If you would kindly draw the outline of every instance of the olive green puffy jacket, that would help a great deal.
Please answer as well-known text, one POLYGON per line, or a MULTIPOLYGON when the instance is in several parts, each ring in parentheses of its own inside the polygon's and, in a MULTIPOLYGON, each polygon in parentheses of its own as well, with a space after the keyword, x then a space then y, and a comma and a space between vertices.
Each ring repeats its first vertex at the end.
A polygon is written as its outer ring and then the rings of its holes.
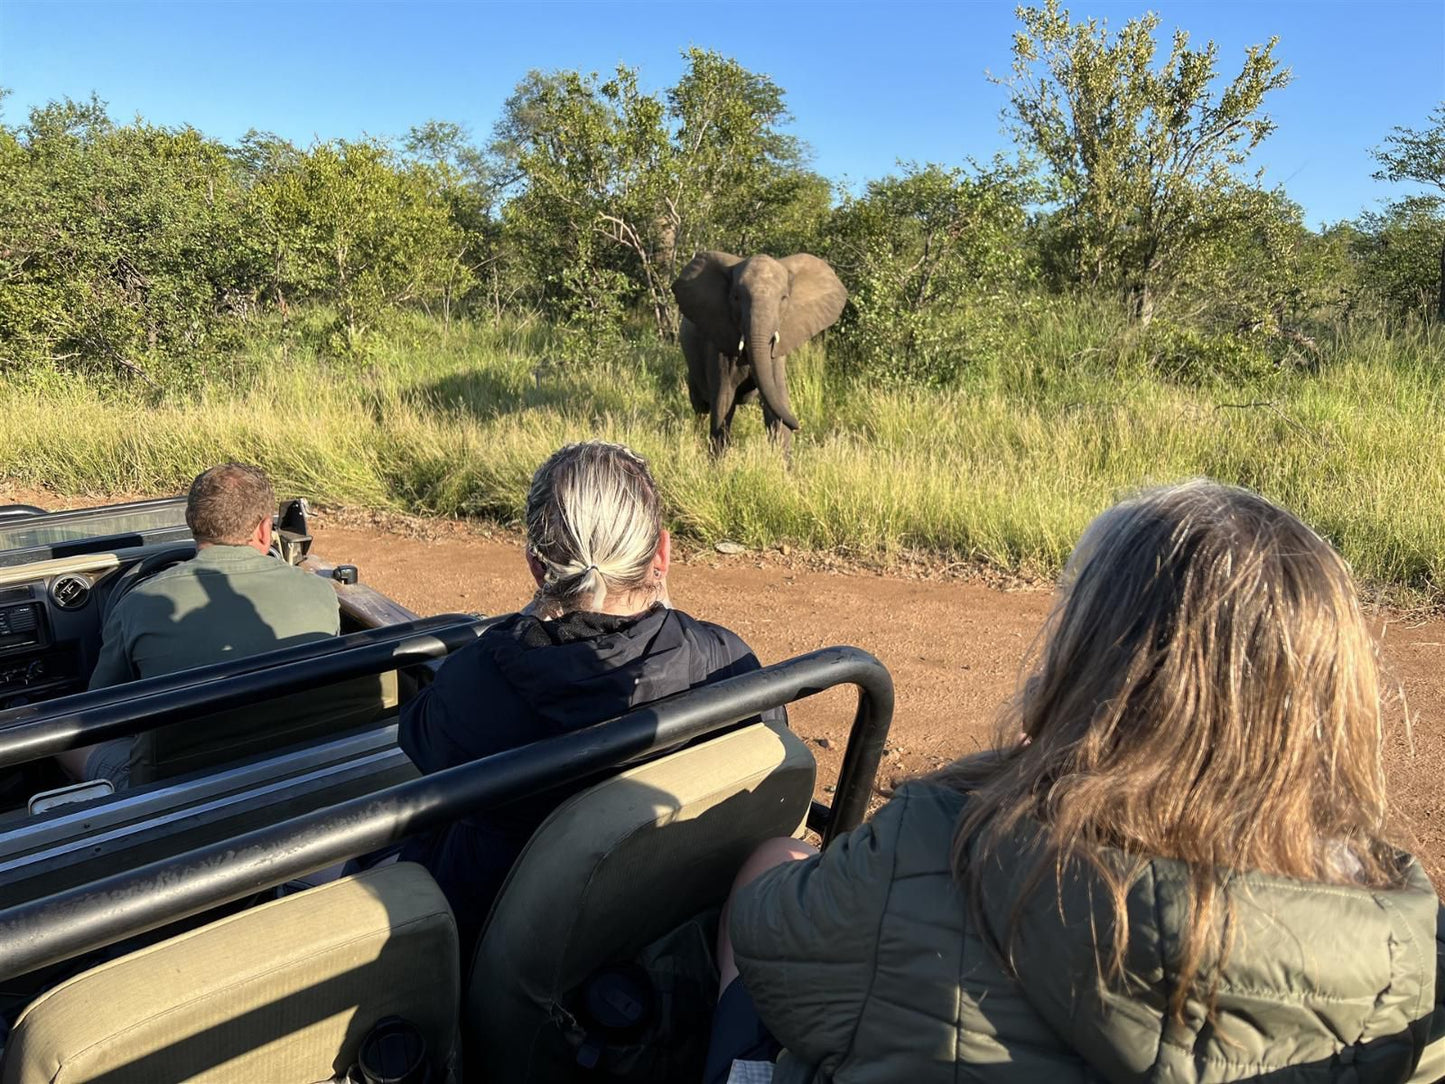
MULTIPOLYGON (((740 972, 765 1022, 792 1056, 816 1067, 816 1081, 861 1082, 1027 1081, 1196 1082, 1263 1080, 1285 1084, 1319 1081, 1397 1082, 1439 1080, 1445 1072, 1445 1011, 1437 1006, 1438 900, 1428 878, 1412 859, 1404 888, 1390 891, 1313 884, 1248 874, 1233 881, 1238 926, 1232 950, 1221 970, 1213 1022, 1196 1002, 1186 1006, 1186 1023, 1166 1022, 1171 969, 1184 919, 1184 867, 1172 861, 1152 861, 1129 893, 1128 984, 1102 992, 1089 923, 1090 882, 1103 944, 1112 944, 1112 927, 1093 878, 1075 877, 1058 894, 1052 877, 1029 897, 1014 928, 1014 980, 991 957, 948 870, 951 839, 965 799, 954 791, 913 782, 859 830, 834 842, 822 857, 774 869, 739 893, 730 922, 740 972)), ((1031 862, 1018 853, 988 862, 983 917, 1000 942, 1009 934, 1011 907, 1031 862)))

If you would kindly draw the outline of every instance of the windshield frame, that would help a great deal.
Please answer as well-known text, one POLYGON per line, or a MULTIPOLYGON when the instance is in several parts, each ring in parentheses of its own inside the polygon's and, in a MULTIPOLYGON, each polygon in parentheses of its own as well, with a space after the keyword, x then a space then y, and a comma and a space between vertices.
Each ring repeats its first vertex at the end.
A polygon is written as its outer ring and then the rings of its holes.
POLYGON ((185 498, 181 496, 51 512, 41 512, 0 518, 0 566, 12 566, 82 554, 185 541, 193 538, 185 522, 185 498))

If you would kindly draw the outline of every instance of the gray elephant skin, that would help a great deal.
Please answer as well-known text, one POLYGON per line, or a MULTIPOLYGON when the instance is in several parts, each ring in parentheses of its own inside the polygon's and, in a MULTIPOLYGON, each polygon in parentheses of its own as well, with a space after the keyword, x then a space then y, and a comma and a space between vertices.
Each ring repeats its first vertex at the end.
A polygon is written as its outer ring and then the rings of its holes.
POLYGON ((778 258, 760 254, 745 258, 713 250, 698 253, 671 286, 682 314, 679 339, 687 362, 689 398, 696 413, 710 415, 711 450, 719 454, 728 444, 732 418, 738 403, 761 397, 766 429, 788 455, 793 431, 802 428, 789 403, 785 362, 787 355, 838 320, 847 300, 847 291, 827 262, 807 253, 778 258))

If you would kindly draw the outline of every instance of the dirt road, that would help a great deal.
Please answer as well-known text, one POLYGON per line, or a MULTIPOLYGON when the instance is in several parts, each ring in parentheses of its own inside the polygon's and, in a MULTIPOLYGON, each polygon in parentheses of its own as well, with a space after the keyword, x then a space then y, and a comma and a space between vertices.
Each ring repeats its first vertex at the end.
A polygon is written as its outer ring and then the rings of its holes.
MULTIPOLYGON (((907 580, 873 574, 818 571, 776 553, 726 556, 706 551, 676 558, 669 580, 675 605, 732 628, 747 640, 766 663, 832 644, 853 644, 873 652, 891 669, 897 688, 897 711, 880 783, 924 771, 987 743, 998 708, 1015 686, 1022 658, 1046 615, 1051 596, 1044 590, 1000 590, 968 582, 907 580)), ((482 537, 458 525, 383 529, 353 522, 323 519, 317 530, 317 550, 331 560, 356 562, 364 579, 421 614, 453 611, 502 612, 516 609, 529 598, 529 582, 516 541, 482 537)), ((1389 706, 1388 766, 1398 821, 1439 885, 1445 885, 1445 766, 1445 621, 1419 622, 1384 613, 1376 615, 1387 667, 1404 692, 1389 706)), ((851 715, 852 692, 836 690, 796 705, 790 712, 794 730, 812 741, 820 763, 820 786, 834 779, 851 715)))
MULTIPOLYGON (((890 668, 897 688, 897 710, 880 784, 924 772, 988 742, 998 709, 1015 687, 1024 654, 1045 617, 1051 598, 1045 589, 1003 589, 955 580, 922 580, 855 572, 819 571, 812 562, 775 553, 726 556, 709 551, 676 553, 669 581, 676 606, 733 628, 751 644, 765 664, 831 644, 851 644, 870 650, 890 668)), ((322 515, 316 520, 317 551, 331 561, 357 563, 364 579, 421 614, 457 611, 496 613, 517 609, 530 595, 517 539, 452 522, 322 515)), ((1379 610, 1374 616, 1390 683, 1399 690, 1387 710, 1387 766, 1397 823, 1408 846, 1422 857, 1438 887, 1445 884, 1445 619, 1419 620, 1379 610)), ((812 741, 819 763, 820 787, 835 779, 852 710, 852 692, 836 690, 795 705, 789 713, 795 730, 812 741)), ((39 493, 0 483, 0 500, 33 502, 52 509, 99 502, 39 493)))

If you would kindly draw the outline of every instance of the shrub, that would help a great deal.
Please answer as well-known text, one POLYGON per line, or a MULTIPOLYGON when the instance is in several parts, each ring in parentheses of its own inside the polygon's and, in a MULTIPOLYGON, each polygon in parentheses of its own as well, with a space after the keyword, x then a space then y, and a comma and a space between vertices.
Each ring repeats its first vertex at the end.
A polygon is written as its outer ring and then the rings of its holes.
POLYGON ((1023 223, 1023 185, 1016 174, 1002 167, 970 177, 959 170, 930 165, 870 183, 864 196, 844 201, 830 225, 827 253, 852 295, 839 329, 842 351, 849 369, 868 380, 888 384, 945 385, 954 382, 971 360, 998 347, 1011 296, 1019 285, 1025 261, 1019 238, 1023 223))
POLYGON ((1153 322, 1145 333, 1142 344, 1149 366, 1166 380, 1190 387, 1246 386, 1266 384, 1280 372, 1280 360, 1271 352, 1268 340, 1260 333, 1212 332, 1160 319, 1153 322))

